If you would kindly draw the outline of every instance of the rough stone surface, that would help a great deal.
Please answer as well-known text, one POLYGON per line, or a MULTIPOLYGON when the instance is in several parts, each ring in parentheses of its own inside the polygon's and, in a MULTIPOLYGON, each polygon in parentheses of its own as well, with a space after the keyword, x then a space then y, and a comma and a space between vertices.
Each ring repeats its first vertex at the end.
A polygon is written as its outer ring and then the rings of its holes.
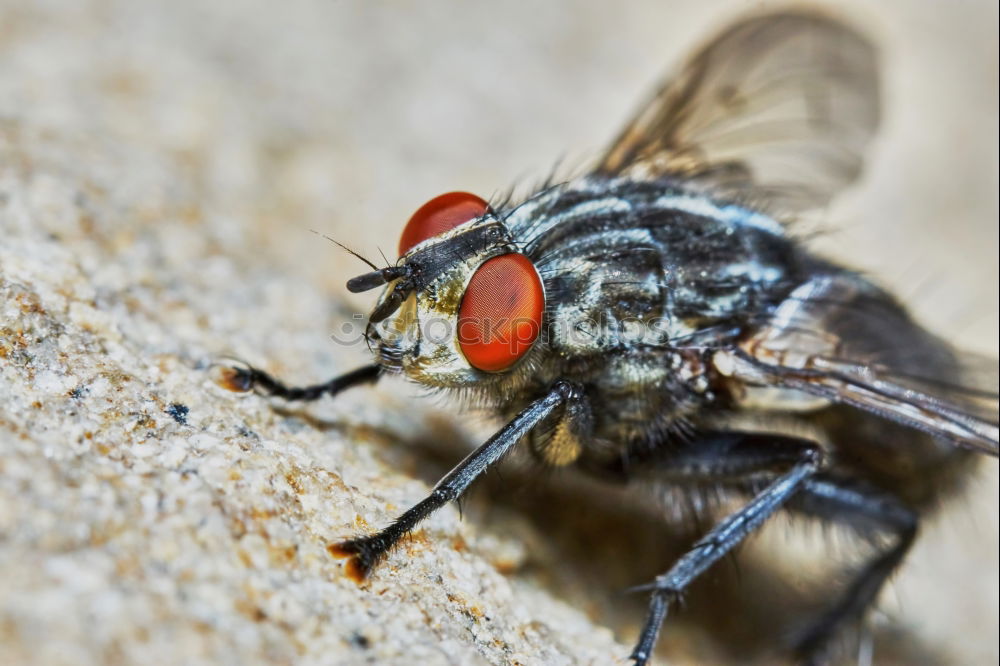
MULTIPOLYGON (((329 335, 369 301, 343 295, 342 283, 361 266, 309 231, 314 228, 372 254, 394 248, 397 229, 411 209, 433 193, 458 188, 488 193, 527 173, 543 174, 551 157, 598 147, 665 64, 746 4, 640 3, 622 11, 602 2, 466 6, 307 2, 122 2, 0 2, 0 663, 82 664, 169 663, 492 663, 517 664, 624 663, 642 605, 613 592, 660 567, 650 555, 633 566, 610 536, 620 523, 596 489, 572 487, 533 516, 473 503, 465 521, 452 506, 431 517, 364 587, 347 580, 325 546, 346 535, 384 523, 427 493, 428 485, 488 429, 399 384, 354 390, 335 401, 295 410, 220 390, 208 380, 209 360, 226 352, 305 383, 364 363, 364 346, 335 346, 329 335), (587 537, 545 523, 556 515, 564 526, 593 517, 587 537)), ((900 287, 928 322, 995 356, 997 321, 996 5, 964 2, 947 12, 934 2, 896 3, 866 15, 889 47, 887 137, 865 186, 830 217, 854 222, 826 246, 900 287)), ((997 539, 995 463, 956 508, 958 517, 932 525, 885 606, 895 623, 959 663, 997 663, 997 539)), ((674 664, 720 658, 700 629, 686 627, 666 633, 674 664)))

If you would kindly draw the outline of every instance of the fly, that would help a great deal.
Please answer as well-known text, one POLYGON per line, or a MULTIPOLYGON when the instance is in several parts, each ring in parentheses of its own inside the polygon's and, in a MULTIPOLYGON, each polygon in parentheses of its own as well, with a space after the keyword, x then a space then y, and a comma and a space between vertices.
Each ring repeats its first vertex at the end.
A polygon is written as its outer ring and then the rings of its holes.
POLYGON ((588 174, 544 187, 520 202, 488 201, 462 191, 439 195, 417 210, 401 232, 398 261, 349 281, 352 293, 384 287, 365 332, 375 362, 315 387, 290 388, 257 368, 224 366, 219 379, 232 390, 256 390, 290 400, 312 400, 396 373, 427 387, 454 390, 494 409, 507 423, 445 476, 429 495, 380 531, 332 544, 329 552, 347 558, 345 573, 362 581, 410 529, 462 493, 515 446, 526 447, 545 466, 572 467, 612 483, 670 485, 691 493, 711 483, 744 497, 743 506, 721 520, 646 589, 650 593, 647 617, 630 659, 647 664, 662 624, 687 586, 780 510, 882 536, 873 554, 788 648, 802 662, 822 658, 837 635, 860 621, 914 541, 920 517, 963 481, 981 453, 998 455, 997 363, 958 351, 914 322, 897 300, 866 278, 814 255, 779 222, 824 205, 856 178, 879 119, 876 52, 865 38, 839 22, 811 13, 777 13, 740 21, 704 46, 645 104, 588 174))

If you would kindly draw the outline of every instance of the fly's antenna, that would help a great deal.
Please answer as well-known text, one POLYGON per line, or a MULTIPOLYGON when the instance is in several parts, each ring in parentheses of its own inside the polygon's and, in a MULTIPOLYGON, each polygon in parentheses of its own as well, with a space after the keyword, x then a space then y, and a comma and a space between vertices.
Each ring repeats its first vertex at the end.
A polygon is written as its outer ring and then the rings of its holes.
POLYGON ((315 230, 309 230, 313 233, 320 236, 333 243, 353 256, 357 258, 376 271, 380 270, 379 267, 359 253, 340 242, 330 237, 315 230))
POLYGON ((348 281, 347 286, 348 290, 353 293, 359 293, 370 290, 392 281, 410 275, 410 269, 405 266, 391 266, 386 268, 380 269, 376 268, 375 270, 354 278, 348 281))

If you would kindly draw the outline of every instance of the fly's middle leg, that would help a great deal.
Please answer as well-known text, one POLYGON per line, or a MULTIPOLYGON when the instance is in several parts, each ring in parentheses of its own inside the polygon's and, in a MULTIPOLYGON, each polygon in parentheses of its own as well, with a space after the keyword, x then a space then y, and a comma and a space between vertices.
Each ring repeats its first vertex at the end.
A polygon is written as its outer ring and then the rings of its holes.
POLYGON ((886 542, 872 540, 876 545, 875 551, 861 567, 852 573, 851 581, 834 601, 798 636, 794 646, 795 654, 803 664, 820 664, 832 640, 847 626, 861 621, 865 613, 874 602, 885 583, 905 557, 916 537, 918 524, 917 514, 894 497, 869 486, 824 474, 807 481, 800 494, 789 508, 829 521, 848 525, 863 534, 892 537, 886 542))
POLYGON ((776 435, 725 432, 708 435, 700 441, 692 442, 682 450, 640 461, 631 461, 630 472, 636 476, 662 476, 692 483, 711 481, 727 482, 754 481, 763 475, 772 478, 771 482, 740 509, 719 522, 666 572, 650 584, 641 588, 651 590, 650 604, 642 633, 630 657, 638 665, 647 664, 671 604, 679 598, 692 581, 732 550, 798 493, 808 481, 823 467, 823 453, 821 447, 812 441, 776 435))

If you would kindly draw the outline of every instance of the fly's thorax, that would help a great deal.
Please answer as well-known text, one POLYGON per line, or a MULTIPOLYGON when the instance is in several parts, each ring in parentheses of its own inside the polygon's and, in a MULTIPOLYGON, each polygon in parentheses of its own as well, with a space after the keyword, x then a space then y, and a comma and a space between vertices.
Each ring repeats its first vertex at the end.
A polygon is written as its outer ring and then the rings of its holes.
POLYGON ((781 298, 794 282, 799 260, 797 248, 775 220, 750 208, 715 199, 670 178, 649 182, 591 175, 539 192, 505 218, 506 224, 542 267, 552 291, 548 306, 551 318, 553 349, 569 355, 597 353, 622 345, 667 346, 682 344, 705 329, 737 325, 781 298))

